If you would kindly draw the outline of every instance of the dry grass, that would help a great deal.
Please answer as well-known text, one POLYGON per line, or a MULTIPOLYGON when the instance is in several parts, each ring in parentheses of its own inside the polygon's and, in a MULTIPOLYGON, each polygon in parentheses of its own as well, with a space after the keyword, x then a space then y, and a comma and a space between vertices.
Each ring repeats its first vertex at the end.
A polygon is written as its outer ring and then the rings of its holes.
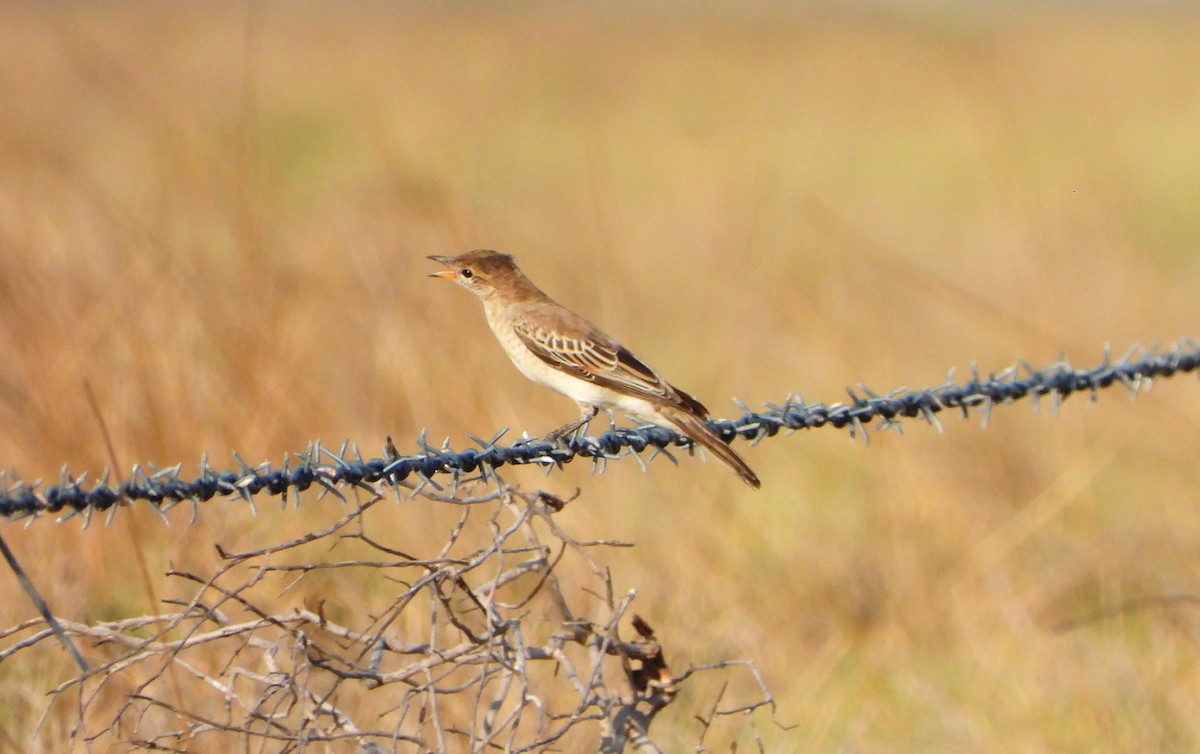
MULTIPOLYGON (((522 381, 487 335, 475 301, 425 278, 425 255, 485 246, 511 251, 550 293, 592 316, 722 415, 727 397, 839 399, 842 384, 861 381, 877 388, 936 383, 947 366, 1097 358, 1100 346, 1196 335, 1200 189, 1198 17, 1181 13, 1027 13, 789 12, 770 4, 739 12, 655 3, 655 10, 483 4, 325 5, 13 5, 0 21, 0 459, 27 477, 102 468, 109 460, 82 385, 94 386, 123 468, 140 460, 166 465, 238 448, 250 458, 277 458, 315 438, 378 449, 385 434, 462 437, 507 425, 537 433, 574 415, 570 404, 522 381)), ((745 452, 765 486, 753 494, 716 463, 657 464, 647 476, 627 462, 594 479, 582 465, 543 481, 534 470, 513 471, 510 480, 586 495, 563 513, 575 531, 638 544, 610 558, 619 587, 639 589, 639 605, 681 663, 744 655, 764 668, 792 732, 767 731, 771 751, 1183 751, 1200 747, 1197 610, 1184 604, 1143 609, 1057 633, 1056 624, 1145 597, 1200 593, 1200 502, 1194 481, 1200 390, 1181 380, 1131 404, 1118 395, 1068 404, 1058 419, 1020 407, 995 412, 990 429, 950 422, 945 436, 917 426, 864 447, 829 431, 772 441, 745 452)), ((339 515, 323 503, 251 518, 242 504, 212 502, 191 527, 177 511, 168 529, 144 509, 87 531, 48 522, 3 531, 59 614, 78 621, 150 612, 135 552, 155 579, 168 567, 211 569, 214 541, 234 550, 295 535, 339 515)), ((0 742, 54 752, 67 709, 36 725, 44 691, 70 673, 64 657, 48 652, 38 662, 0 667, 0 742)), ((0 577, 0 626, 31 614, 10 578, 0 577)), ((692 734, 684 714, 657 722, 692 734)), ((397 509, 394 526, 421 534, 397 509)))

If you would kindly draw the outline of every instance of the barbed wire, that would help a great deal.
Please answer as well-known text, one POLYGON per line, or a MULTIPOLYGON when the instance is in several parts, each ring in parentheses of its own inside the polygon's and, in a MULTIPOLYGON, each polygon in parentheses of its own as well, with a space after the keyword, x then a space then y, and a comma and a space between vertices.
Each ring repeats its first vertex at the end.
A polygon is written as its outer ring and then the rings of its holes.
MULTIPOLYGON (((265 493, 298 503, 300 492, 312 488, 358 504, 330 527, 249 552, 217 551, 222 561, 213 572, 177 570, 167 574, 184 590, 153 615, 90 623, 55 620, 45 607, 40 617, 0 631, 0 664, 57 638, 83 640, 93 664, 79 662, 80 674, 50 690, 54 705, 70 705, 70 739, 80 744, 182 750, 194 742, 253 742, 264 751, 286 751, 312 743, 358 754, 400 749, 543 751, 550 750, 661 751, 649 733, 656 716, 677 698, 679 686, 701 675, 722 683, 708 715, 698 715, 698 751, 710 732, 758 709, 774 713, 774 699, 752 660, 728 660, 671 671, 652 629, 629 611, 636 592, 617 593, 609 570, 589 553, 628 543, 578 540, 562 531, 552 515, 569 502, 543 492, 523 493, 500 479, 502 466, 536 464, 551 470, 577 458, 590 458, 599 471, 612 458, 666 455, 691 441, 655 426, 574 437, 562 444, 529 437, 501 446, 502 433, 465 451, 432 447, 422 433, 417 454, 402 456, 388 440, 379 459, 366 459, 347 443, 335 450, 316 443, 279 464, 250 466, 235 452, 238 470, 217 471, 202 458, 197 479, 183 479, 180 468, 135 467, 129 479, 110 486, 107 470, 93 486, 64 468, 56 485, 3 481, 0 516, 90 515, 142 500, 161 513, 182 502, 199 503, 220 496, 240 497, 252 505, 265 493), (369 533, 362 516, 388 490, 433 507, 420 513, 424 519, 442 509, 447 540, 389 540, 389 530, 369 533), (402 586, 398 592, 366 608, 344 604, 320 580, 360 571, 402 586), (296 597, 283 601, 280 580, 313 580, 314 606, 296 597), (371 703, 372 690, 386 684, 394 690, 385 703, 371 703), (738 688, 733 706, 723 701, 730 680, 738 688), (617 628, 630 621, 636 637, 622 637, 617 628), (600 601, 575 605, 581 594, 600 601)), ((941 412, 982 413, 985 424, 993 406, 1049 397, 1055 406, 1072 395, 1123 385, 1133 396, 1155 379, 1200 371, 1200 342, 1185 339, 1166 350, 1131 348, 1115 360, 1107 349, 1099 366, 1079 370, 1063 360, 1037 370, 1024 361, 1001 372, 956 383, 951 371, 941 385, 880 395, 862 385, 849 390, 849 403, 810 403, 791 395, 782 404, 709 423, 724 439, 761 440, 802 429, 837 427, 866 438, 868 423, 894 430, 908 417, 939 426, 941 412)))
MULTIPOLYGON (((57 483, 40 490, 42 479, 27 484, 14 472, 0 472, 0 516, 11 519, 51 514, 91 516, 93 512, 111 512, 121 505, 144 500, 161 512, 185 501, 195 506, 217 497, 239 496, 254 506, 254 496, 282 496, 284 503, 312 487, 344 499, 339 488, 358 487, 373 493, 375 483, 396 485, 413 477, 440 490, 436 477, 447 476, 455 487, 463 474, 488 474, 505 465, 541 465, 554 469, 579 458, 591 459, 595 470, 602 471, 608 461, 628 454, 644 464, 640 454, 649 451, 650 460, 661 454, 676 462, 669 448, 694 449, 690 440, 656 425, 611 430, 597 436, 577 436, 558 442, 528 436, 508 445, 499 444, 507 429, 487 440, 469 436, 480 447, 454 451, 447 439, 439 448, 430 445, 424 430, 418 439, 419 454, 399 455, 388 437, 383 458, 364 458, 358 448, 345 443, 336 450, 317 442, 275 466, 267 461, 251 467, 234 451, 238 470, 216 470, 204 455, 199 463, 199 477, 184 479, 181 464, 165 468, 136 465, 128 479, 111 485, 107 468, 89 489, 87 473, 75 477, 64 464, 57 483)), ((1037 370, 1025 361, 984 378, 974 365, 969 380, 956 384, 953 369, 942 384, 918 390, 897 389, 881 395, 862 385, 848 389, 849 403, 805 402, 799 395, 788 396, 781 405, 766 403, 763 411, 753 411, 738 400, 744 414, 738 419, 712 419, 708 425, 729 443, 738 438, 757 443, 782 432, 829 427, 849 429, 853 436, 867 437, 866 424, 878 420, 880 429, 898 429, 901 419, 919 418, 942 429, 938 414, 956 409, 966 418, 972 411, 983 412, 985 426, 993 406, 1049 396, 1056 406, 1078 392, 1097 398, 1099 391, 1121 384, 1133 394, 1153 380, 1200 370, 1200 341, 1185 338, 1168 348, 1132 346, 1117 359, 1106 346, 1101 364, 1082 370, 1063 359, 1037 370)))

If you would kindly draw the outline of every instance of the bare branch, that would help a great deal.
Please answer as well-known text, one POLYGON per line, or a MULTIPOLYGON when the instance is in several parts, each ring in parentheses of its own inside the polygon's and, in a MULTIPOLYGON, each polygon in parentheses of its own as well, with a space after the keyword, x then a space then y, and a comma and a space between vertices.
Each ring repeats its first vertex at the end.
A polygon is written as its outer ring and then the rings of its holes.
MULTIPOLYGON (((632 641, 618 633, 637 595, 631 590, 618 597, 602 557, 605 549, 628 544, 577 540, 561 529, 553 514, 567 503, 548 504, 546 495, 522 493, 493 475, 474 482, 459 480, 460 493, 482 483, 490 487, 467 505, 420 491, 429 504, 453 506, 458 511, 441 541, 405 542, 367 532, 363 514, 382 497, 375 493, 330 526, 249 552, 220 552, 224 560, 209 574, 172 570, 166 575, 185 595, 166 599, 163 613, 92 623, 62 622, 63 632, 88 646, 95 668, 50 689, 53 697, 73 696, 78 706, 71 737, 98 749, 295 751, 318 742, 330 751, 384 752, 402 745, 443 752, 535 752, 566 749, 663 752, 651 733, 654 719, 676 699, 679 686, 695 675, 748 667, 759 692, 728 709, 708 708, 698 742, 720 719, 774 705, 756 669, 747 660, 692 667, 676 678, 667 667, 661 645, 644 619, 634 617, 632 641), (396 587, 381 603, 327 616, 324 601, 316 607, 294 603, 293 586, 323 574, 376 580, 396 587), (346 551, 335 561, 325 557, 334 546, 346 551)), ((0 632, 0 660, 15 662, 53 636, 40 619, 0 632)))

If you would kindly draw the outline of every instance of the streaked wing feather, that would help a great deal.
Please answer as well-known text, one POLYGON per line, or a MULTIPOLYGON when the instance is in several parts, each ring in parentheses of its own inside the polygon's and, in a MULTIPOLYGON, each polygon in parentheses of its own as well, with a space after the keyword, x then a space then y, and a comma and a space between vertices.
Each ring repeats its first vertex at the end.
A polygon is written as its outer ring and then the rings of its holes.
POLYGON ((544 330, 530 325, 527 321, 518 321, 514 326, 518 335, 534 354, 550 365, 567 371, 575 376, 608 388, 656 402, 674 404, 682 402, 680 394, 655 372, 622 346, 590 337, 575 337, 553 336, 544 330))

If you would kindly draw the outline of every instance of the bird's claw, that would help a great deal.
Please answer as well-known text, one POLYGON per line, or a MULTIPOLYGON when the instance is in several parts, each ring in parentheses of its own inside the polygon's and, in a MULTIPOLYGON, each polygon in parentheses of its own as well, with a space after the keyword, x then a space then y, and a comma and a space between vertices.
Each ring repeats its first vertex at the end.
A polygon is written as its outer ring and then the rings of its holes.
POLYGON ((549 432, 544 436, 544 440, 557 447, 561 447, 565 448, 569 446, 570 441, 575 435, 580 427, 573 427, 569 426, 549 432))

